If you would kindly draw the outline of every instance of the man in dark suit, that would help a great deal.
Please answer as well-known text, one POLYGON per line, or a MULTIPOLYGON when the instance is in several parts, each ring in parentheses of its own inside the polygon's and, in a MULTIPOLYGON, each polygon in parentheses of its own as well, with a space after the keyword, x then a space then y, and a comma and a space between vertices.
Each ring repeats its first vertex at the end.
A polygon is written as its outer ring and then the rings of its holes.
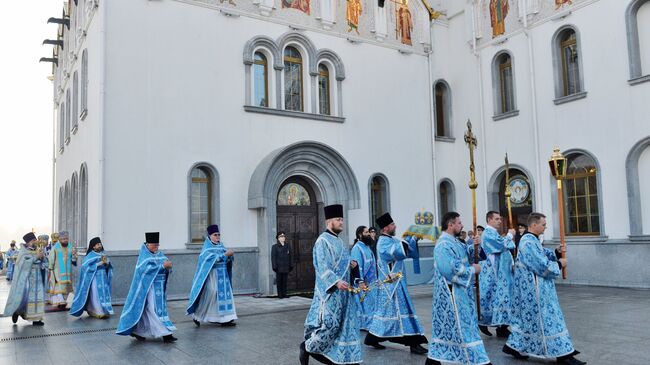
POLYGON ((293 267, 292 253, 289 245, 285 243, 286 237, 284 232, 278 232, 276 236, 276 243, 272 247, 272 251, 271 255, 272 259, 272 268, 276 275, 276 282, 278 295, 278 299, 287 298, 286 291, 288 274, 292 271, 293 267))

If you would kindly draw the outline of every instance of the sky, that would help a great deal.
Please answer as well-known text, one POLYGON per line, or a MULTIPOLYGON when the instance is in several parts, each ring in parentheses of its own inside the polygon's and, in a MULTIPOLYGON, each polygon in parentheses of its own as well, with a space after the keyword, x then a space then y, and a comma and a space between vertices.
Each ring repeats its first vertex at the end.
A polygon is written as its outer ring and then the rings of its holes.
POLYGON ((39 57, 51 57, 53 45, 41 45, 44 38, 56 39, 56 24, 47 24, 47 18, 60 16, 64 1, 54 0, 32 0, 27 1, 0 1, 0 8, 0 34, 3 34, 0 52, 0 250, 5 251, 12 239, 21 242, 24 234, 34 229, 37 234, 50 234, 52 222, 53 94, 52 84, 46 77, 51 74, 51 63, 38 63, 39 57))

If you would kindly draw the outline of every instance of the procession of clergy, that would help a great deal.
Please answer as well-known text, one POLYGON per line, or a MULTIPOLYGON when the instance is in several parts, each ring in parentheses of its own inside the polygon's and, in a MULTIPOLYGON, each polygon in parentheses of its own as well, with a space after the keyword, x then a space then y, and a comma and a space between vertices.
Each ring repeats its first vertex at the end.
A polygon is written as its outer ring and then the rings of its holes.
MULTIPOLYGON (((386 341, 408 346, 413 353, 427 355, 426 364, 491 364, 479 332, 491 336, 488 327, 497 327, 497 337, 508 337, 502 351, 520 360, 530 357, 555 358, 558 364, 586 364, 574 357, 579 353, 574 348, 562 314, 554 282, 567 262, 560 254, 543 247, 539 238, 546 228, 546 217, 538 212, 530 214, 525 232, 515 248, 514 229, 502 236, 497 232, 501 227, 501 216, 496 212, 487 212, 487 228, 473 239, 480 245, 479 264, 474 261, 474 245, 459 238, 463 227, 459 213, 447 212, 441 219, 442 234, 436 241, 434 252, 432 338, 428 341, 407 290, 404 259, 411 258, 419 271, 418 239, 413 236, 395 238, 396 226, 388 212, 375 220, 381 231, 373 251, 367 227, 359 226, 352 249, 338 236, 343 230, 343 206, 331 205, 324 208, 327 230, 318 237, 313 248, 315 283, 312 305, 305 321, 304 341, 300 345, 299 364, 308 365, 310 357, 324 364, 358 364, 363 362, 361 331, 367 331, 363 344, 377 350, 386 349, 381 343, 386 341), (475 290, 476 277, 480 288, 480 320, 478 315, 475 290), (518 252, 514 260, 511 250, 518 252), (421 345, 428 343, 428 350, 421 345)), ((77 266, 77 254, 68 244, 68 235, 65 231, 53 236, 54 244, 43 247, 33 232, 25 234, 23 245, 10 263, 12 283, 4 314, 16 322, 20 317, 42 327, 47 292, 51 305, 65 307, 71 293, 70 315, 80 317, 85 310, 91 317, 106 318, 113 314, 111 295, 112 266, 98 237, 91 239, 79 273, 76 290, 72 288, 71 265, 77 266)), ((162 338, 164 343, 177 341, 171 332, 176 329, 167 313, 166 294, 167 280, 172 271, 172 263, 159 249, 159 232, 146 233, 135 268, 133 278, 116 333, 143 341, 147 338, 162 338)), ((198 328, 203 323, 217 323, 223 326, 234 326, 237 319, 230 272, 234 253, 221 244, 219 226, 210 225, 199 257, 186 311, 198 328)), ((41 243, 48 237, 39 236, 41 243)))

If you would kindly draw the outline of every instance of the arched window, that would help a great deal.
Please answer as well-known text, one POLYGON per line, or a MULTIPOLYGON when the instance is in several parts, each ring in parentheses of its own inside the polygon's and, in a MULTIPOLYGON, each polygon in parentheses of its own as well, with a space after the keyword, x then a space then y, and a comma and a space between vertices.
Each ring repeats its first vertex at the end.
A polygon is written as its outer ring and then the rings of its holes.
POLYGON ((450 118, 451 101, 449 88, 447 83, 441 80, 435 83, 434 88, 435 121, 436 129, 436 137, 451 137, 450 118))
POLYGON ((586 96, 583 85, 581 65, 581 58, 579 37, 576 29, 570 26, 565 26, 557 31, 553 39, 553 49, 555 76, 556 104, 572 100, 586 96), (571 96, 571 98, 565 98, 571 96))
POLYGON ((61 152, 63 151, 65 140, 65 104, 66 103, 62 102, 59 105, 59 147, 61 152))
POLYGON ((73 75, 73 92, 72 99, 73 97, 72 106, 72 129, 74 130, 77 128, 79 115, 78 107, 79 91, 79 87, 78 72, 75 71, 73 75))
POLYGON ((318 77, 319 108, 319 113, 321 114, 330 115, 330 82, 329 71, 327 67, 322 62, 318 67, 319 76, 318 77))
POLYGON ((63 229, 64 225, 64 192, 63 187, 59 187, 58 204, 58 216, 57 227, 57 231, 61 231, 63 229))
POLYGON ((630 76, 629 83, 633 85, 644 82, 650 81, 650 0, 632 0, 629 4, 625 13, 627 34, 630 76))
POLYGON ((285 105, 285 110, 303 111, 303 80, 302 57, 299 51, 294 47, 288 46, 284 51, 284 83, 285 105))
POLYGON ((69 89, 66 93, 66 99, 65 120, 65 132, 66 144, 69 143, 71 126, 71 115, 70 117, 71 108, 70 103, 71 105, 71 97, 69 89))
POLYGON ((592 157, 582 153, 572 153, 567 155, 567 174, 564 181, 565 193, 565 209, 566 231, 567 235, 599 235, 601 230, 600 223, 597 168, 596 163, 592 157))
POLYGON ((80 84, 81 92, 81 110, 80 119, 84 120, 87 115, 88 111, 88 82, 89 84, 88 75, 88 53, 85 48, 82 53, 81 64, 81 86, 80 84))
POLYGON ((64 211, 63 213, 64 217, 64 223, 62 229, 65 230, 69 230, 71 225, 70 223, 71 217, 70 211, 71 207, 70 196, 70 185, 69 181, 66 181, 65 185, 64 194, 64 203, 63 207, 64 211))
POLYGON ((217 197, 219 193, 218 177, 216 171, 210 166, 206 164, 197 164, 190 170, 189 192, 190 200, 189 204, 190 224, 190 242, 203 242, 206 235, 205 228, 211 224, 219 223, 219 214, 217 197))
POLYGON ((450 181, 445 179, 439 183, 439 217, 441 217, 446 213, 455 210, 455 200, 454 189, 453 185, 450 181))
MULTIPOLYGON (((71 183, 71 215, 70 238, 70 242, 74 243, 75 248, 80 246, 78 231, 79 226, 78 222, 79 216, 79 208, 78 185, 77 175, 75 171, 72 176, 71 183)), ((83 246, 83 244, 80 245, 83 246)))
POLYGON ((268 62, 266 56, 260 52, 256 52, 254 55, 253 71, 254 75, 254 96, 253 105, 267 107, 269 106, 268 81, 268 62))
POLYGON ((78 238, 79 242, 82 246, 88 244, 88 178, 87 169, 85 163, 81 167, 79 175, 79 234, 78 238))
POLYGON ((513 64, 512 56, 507 52, 501 52, 495 56, 492 66, 495 97, 495 116, 497 116, 515 111, 516 110, 514 81, 513 64))
POLYGON ((371 177, 369 184, 370 225, 374 226, 377 218, 390 210, 389 201, 389 191, 388 182, 385 176, 380 174, 376 174, 371 177))

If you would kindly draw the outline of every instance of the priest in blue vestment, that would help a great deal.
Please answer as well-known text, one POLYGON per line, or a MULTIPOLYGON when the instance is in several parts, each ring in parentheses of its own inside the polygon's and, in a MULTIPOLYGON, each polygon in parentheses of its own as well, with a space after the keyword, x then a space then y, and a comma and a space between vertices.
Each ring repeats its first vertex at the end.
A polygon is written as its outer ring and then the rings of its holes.
POLYGON ((502 351, 519 359, 524 359, 530 356, 542 358, 556 358, 556 363, 568 365, 582 365, 587 363, 574 357, 580 353, 574 349, 563 315, 557 294, 554 280, 560 276, 562 268, 567 266, 567 260, 563 258, 558 258, 558 254, 542 246, 539 236, 543 234, 546 228, 546 217, 540 213, 530 213, 528 220, 528 232, 523 235, 519 243, 514 278, 511 333, 502 351))
POLYGON ((404 260, 411 255, 417 257, 417 246, 415 240, 405 241, 395 238, 396 225, 388 212, 376 219, 381 232, 377 244, 377 263, 379 280, 384 280, 390 277, 392 281, 380 285, 376 290, 376 301, 374 314, 370 323, 364 343, 377 349, 384 349, 380 342, 387 341, 409 346, 412 353, 424 355, 428 351, 420 344, 426 344, 428 341, 424 335, 424 330, 417 317, 415 307, 410 298, 407 287, 404 260))
POLYGON ((433 304, 432 319, 432 338, 430 343, 426 365, 440 365, 442 361, 458 364, 491 364, 478 330, 475 289, 475 274, 481 273, 481 265, 470 263, 469 253, 473 251, 473 247, 463 244, 458 238, 463 226, 460 216, 457 212, 448 212, 442 217, 441 224, 443 232, 437 241, 434 250, 433 304))
POLYGON ((69 314, 79 318, 85 310, 89 316, 102 319, 110 317, 114 313, 111 302, 111 285, 113 273, 112 264, 105 254, 103 245, 99 237, 95 237, 90 240, 88 248, 79 273, 79 277, 74 299, 69 314))
POLYGON ((513 280, 513 268, 514 262, 511 252, 515 247, 514 240, 515 229, 509 229, 507 235, 503 237, 498 232, 502 224, 502 217, 497 211, 489 211, 486 215, 487 225, 481 236, 481 247, 487 255, 487 259, 481 262, 482 273, 480 277, 480 311, 479 328, 485 335, 492 336, 487 327, 497 327, 496 331, 497 337, 506 338, 510 335, 508 328, 510 321, 512 288, 513 280))
MULTIPOLYGON (((360 277, 366 283, 370 284, 377 280, 377 273, 376 260, 371 247, 373 242, 367 226, 359 226, 356 231, 356 236, 355 243, 351 251, 351 257, 358 265, 360 277)), ((376 290, 371 290, 361 294, 358 298, 360 305, 360 326, 361 330, 368 330, 375 308, 375 304, 376 290)))
POLYGON ((12 281, 15 266, 19 252, 19 251, 16 247, 16 243, 13 239, 10 244, 10 249, 6 252, 7 264, 6 280, 8 281, 12 281))
POLYGON ((14 269, 14 275, 4 311, 4 316, 11 316, 13 324, 17 323, 18 317, 31 321, 34 326, 44 326, 43 319, 45 306, 44 299, 44 279, 43 275, 44 263, 44 253, 36 245, 37 238, 31 231, 23 237, 25 243, 18 253, 14 269))
POLYGON ((189 303, 185 314, 192 315, 193 321, 197 327, 202 323, 217 323, 223 326, 235 326, 236 314, 230 275, 227 269, 228 262, 232 260, 234 253, 233 249, 226 249, 220 239, 219 225, 210 225, 207 229, 208 234, 200 254, 191 289, 189 303))
POLYGON ((130 289, 125 302, 116 333, 125 336, 129 335, 140 341, 144 341, 148 337, 158 338, 162 337, 165 343, 175 342, 177 338, 172 335, 172 331, 176 330, 168 315, 166 299, 166 293, 168 277, 171 272, 172 262, 159 249, 159 232, 149 232, 145 234, 146 240, 141 246, 130 289))
POLYGON ((359 311, 358 303, 351 290, 355 281, 364 289, 366 284, 361 283, 356 262, 351 260, 348 247, 338 236, 343 230, 343 205, 329 205, 324 208, 327 230, 319 236, 313 248, 313 261, 315 272, 315 284, 313 300, 304 325, 304 340, 300 345, 300 365, 307 365, 311 357, 324 364, 360 364, 363 360, 363 355, 360 339, 360 323, 358 315, 359 311))

